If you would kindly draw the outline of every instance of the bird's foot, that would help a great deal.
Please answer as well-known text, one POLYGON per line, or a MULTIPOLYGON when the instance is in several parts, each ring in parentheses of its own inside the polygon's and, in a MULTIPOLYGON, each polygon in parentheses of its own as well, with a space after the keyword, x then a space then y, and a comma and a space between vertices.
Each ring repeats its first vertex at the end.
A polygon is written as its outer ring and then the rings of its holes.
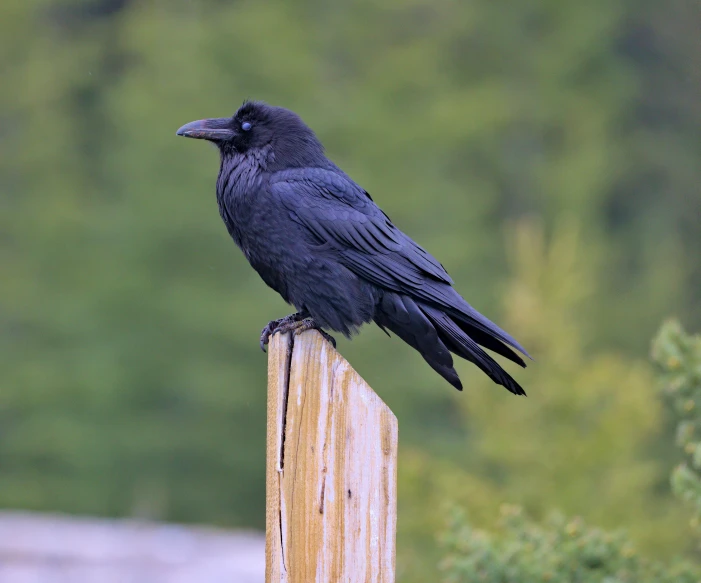
POLYGON ((260 346, 263 352, 266 352, 266 346, 268 345, 270 336, 278 332, 284 331, 280 328, 299 322, 305 318, 307 314, 299 312, 297 313, 291 314, 283 318, 271 321, 265 326, 261 332, 260 341, 260 346))
POLYGON ((307 330, 315 330, 320 333, 322 337, 332 345, 335 350, 336 346, 336 341, 334 337, 327 333, 317 324, 313 318, 308 317, 294 324, 292 329, 295 335, 299 334, 307 330))
POLYGON ((334 338, 323 330, 314 320, 306 314, 296 313, 281 319, 270 321, 262 331, 260 339, 260 343, 261 349, 265 352, 270 337, 277 333, 283 333, 292 332, 296 335, 307 330, 313 329, 318 331, 335 349, 336 343, 334 338))

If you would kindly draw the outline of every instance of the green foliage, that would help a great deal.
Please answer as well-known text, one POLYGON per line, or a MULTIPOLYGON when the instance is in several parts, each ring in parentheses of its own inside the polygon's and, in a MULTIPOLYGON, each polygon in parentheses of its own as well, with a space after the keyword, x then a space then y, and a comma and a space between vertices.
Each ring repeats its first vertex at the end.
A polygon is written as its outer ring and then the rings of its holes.
MULTIPOLYGON (((450 527, 443 538, 447 554, 442 564, 446 583, 475 582, 494 583, 517 582, 640 583, 695 583, 701 580, 701 565, 677 559, 668 563, 647 559, 640 555, 631 539, 623 531, 612 532, 590 527, 580 518, 567 519, 562 513, 551 514, 542 523, 534 522, 518 506, 502 506, 500 518, 493 531, 489 532, 473 527, 461 512, 453 511, 450 527)), ((677 422, 677 443, 691 458, 690 464, 675 468, 672 477, 673 489, 679 497, 692 504, 694 511, 693 525, 698 527, 701 510, 700 448, 701 418, 699 411, 701 392, 701 337, 687 335, 676 321, 669 321, 662 327, 653 344, 653 358, 663 370, 664 393, 671 399, 677 422)))
POLYGON ((587 526, 581 518, 568 519, 560 514, 553 514, 542 524, 535 523, 526 517, 518 507, 504 507, 495 531, 491 533, 472 528, 457 511, 444 541, 448 553, 442 565, 445 574, 444 583, 658 583, 697 583, 701 578, 701 567, 679 560, 668 564, 643 558, 623 532, 610 532, 587 526))
POLYGON ((671 401, 677 421, 676 442, 689 457, 689 462, 682 464, 675 469, 672 475, 672 486, 675 493, 690 504, 693 512, 692 525, 698 529, 701 521, 701 336, 692 336, 684 332, 678 321, 668 321, 662 327, 653 344, 653 358, 663 371, 664 392, 671 401))

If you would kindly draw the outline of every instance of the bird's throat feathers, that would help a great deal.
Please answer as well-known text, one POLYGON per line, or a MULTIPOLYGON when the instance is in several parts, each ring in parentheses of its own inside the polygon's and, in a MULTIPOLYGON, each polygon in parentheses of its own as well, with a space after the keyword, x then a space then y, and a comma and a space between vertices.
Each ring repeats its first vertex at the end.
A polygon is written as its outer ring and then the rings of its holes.
POLYGON ((217 198, 226 198, 235 197, 255 192, 260 186, 262 175, 267 169, 270 161, 270 152, 265 152, 262 148, 244 153, 221 151, 221 158, 220 170, 217 182, 217 198))

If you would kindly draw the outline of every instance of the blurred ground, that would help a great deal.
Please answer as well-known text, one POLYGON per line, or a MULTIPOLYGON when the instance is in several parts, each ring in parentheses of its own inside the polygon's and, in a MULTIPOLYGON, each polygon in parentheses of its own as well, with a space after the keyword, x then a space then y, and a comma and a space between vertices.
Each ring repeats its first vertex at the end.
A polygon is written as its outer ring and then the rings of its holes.
POLYGON ((173 524, 125 520, 105 520, 71 517, 62 515, 0 511, 0 582, 5 583, 231 583, 262 583, 264 579, 264 536, 251 532, 241 532, 181 526, 173 524))

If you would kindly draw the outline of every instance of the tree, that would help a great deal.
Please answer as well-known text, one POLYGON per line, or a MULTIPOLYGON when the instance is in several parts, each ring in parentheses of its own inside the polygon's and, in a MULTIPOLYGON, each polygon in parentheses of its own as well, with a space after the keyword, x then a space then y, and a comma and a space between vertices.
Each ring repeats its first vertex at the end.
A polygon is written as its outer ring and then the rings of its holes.
POLYGON ((448 552, 442 564, 445 583, 635 583, 697 583, 701 575, 701 567, 684 560, 675 560, 668 563, 645 558, 638 552, 630 539, 622 531, 610 532, 589 526, 579 518, 569 519, 560 514, 552 514, 542 525, 527 518, 518 507, 504 506, 494 533, 472 528, 460 513, 455 513, 450 529, 443 539, 448 552))
POLYGON ((665 395, 671 402, 677 421, 676 442, 682 449, 688 460, 676 467, 672 475, 672 484, 674 492, 691 506, 693 515, 691 521, 692 526, 698 530, 701 523, 701 336, 692 336, 686 333, 677 321, 671 320, 664 324, 653 344, 653 358, 663 372, 662 379, 665 395))

